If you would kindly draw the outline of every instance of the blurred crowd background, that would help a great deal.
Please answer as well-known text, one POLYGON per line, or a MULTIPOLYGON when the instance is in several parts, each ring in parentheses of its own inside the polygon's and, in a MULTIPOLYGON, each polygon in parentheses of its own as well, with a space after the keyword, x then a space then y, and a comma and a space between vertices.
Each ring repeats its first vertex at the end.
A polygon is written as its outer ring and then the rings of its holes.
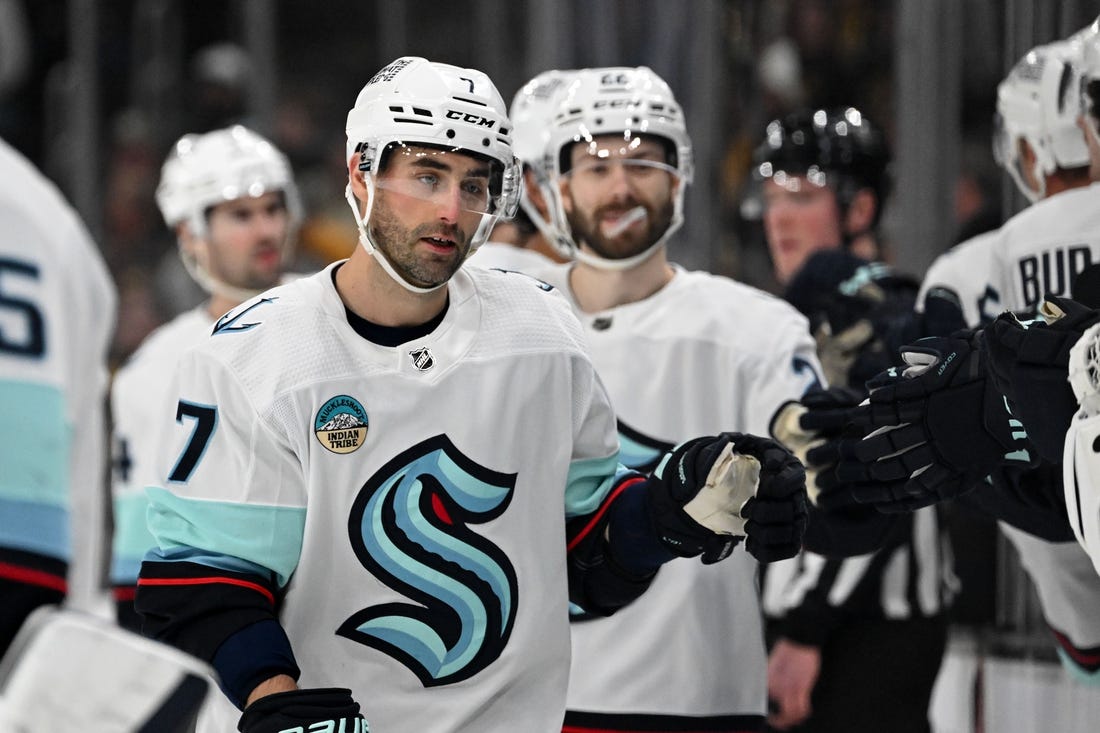
MULTIPOLYGON (((696 179, 688 194, 686 227, 671 245, 671 259, 774 290, 759 224, 744 209, 752 155, 768 120, 801 107, 856 106, 885 129, 894 153, 894 191, 883 220, 890 260, 918 278, 933 258, 959 240, 996 226, 1022 206, 1014 187, 995 165, 990 146, 996 85, 1026 49, 1068 35, 1096 18, 1097 4, 1074 0, 454 0, 0 0, 0 135, 35 161, 75 203, 101 246, 120 290, 120 318, 111 359, 120 364, 153 327, 204 299, 179 262, 172 237, 152 199, 166 151, 180 135, 242 122, 271 138, 291 158, 307 210, 295 269, 307 272, 351 252, 357 238, 345 199, 344 118, 357 92, 376 70, 397 56, 413 55, 485 70, 508 100, 527 79, 548 68, 646 64, 668 81, 684 107, 695 147, 696 179)), ((1019 653, 1053 656, 1033 597, 1006 547, 966 557, 967 595, 957 609, 958 620, 1019 653)), ((992 526, 968 530, 971 548, 996 545, 992 526)))

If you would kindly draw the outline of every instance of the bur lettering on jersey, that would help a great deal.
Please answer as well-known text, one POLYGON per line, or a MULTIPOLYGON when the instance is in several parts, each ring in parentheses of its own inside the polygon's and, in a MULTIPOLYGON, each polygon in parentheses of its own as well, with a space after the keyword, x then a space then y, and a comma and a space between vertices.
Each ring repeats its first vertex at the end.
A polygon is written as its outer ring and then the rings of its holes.
POLYGON ((1047 294, 1063 296, 1068 295, 1072 284, 1077 275, 1092 264, 1092 252, 1087 244, 1056 248, 1020 258, 1018 262, 1020 279, 1024 304, 1028 307, 1036 306, 1047 294))

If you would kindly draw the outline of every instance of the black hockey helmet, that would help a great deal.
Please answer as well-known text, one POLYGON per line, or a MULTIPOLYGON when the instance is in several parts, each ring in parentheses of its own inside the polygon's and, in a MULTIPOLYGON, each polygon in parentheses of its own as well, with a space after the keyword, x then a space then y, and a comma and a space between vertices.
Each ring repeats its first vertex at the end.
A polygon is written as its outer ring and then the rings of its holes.
POLYGON ((858 190, 865 188, 871 189, 876 197, 876 211, 872 227, 877 226, 890 186, 889 168, 891 157, 883 132, 856 108, 803 110, 767 123, 764 142, 755 150, 753 177, 758 184, 770 178, 782 185, 782 178, 788 176, 805 177, 812 185, 831 186, 837 195, 841 211, 845 213, 858 190))

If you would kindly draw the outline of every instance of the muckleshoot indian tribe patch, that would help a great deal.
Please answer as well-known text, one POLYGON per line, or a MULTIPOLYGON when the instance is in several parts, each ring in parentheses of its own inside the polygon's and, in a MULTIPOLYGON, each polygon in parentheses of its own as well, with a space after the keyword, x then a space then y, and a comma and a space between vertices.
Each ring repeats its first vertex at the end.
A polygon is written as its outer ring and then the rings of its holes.
POLYGON ((358 450, 364 443, 368 428, 368 419, 366 411, 358 400, 345 394, 329 398, 318 411, 314 421, 314 432, 322 446, 333 453, 344 454, 358 450))

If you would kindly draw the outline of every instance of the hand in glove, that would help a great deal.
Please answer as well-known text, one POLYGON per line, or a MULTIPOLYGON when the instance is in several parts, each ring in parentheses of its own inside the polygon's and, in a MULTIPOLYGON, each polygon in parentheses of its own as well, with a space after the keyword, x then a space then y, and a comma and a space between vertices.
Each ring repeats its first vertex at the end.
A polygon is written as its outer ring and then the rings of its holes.
POLYGON ((989 373, 997 390, 1007 397, 1010 408, 1026 427, 1029 438, 1043 458, 1053 463, 1061 463, 1065 436, 1078 405, 1067 378, 1070 350, 1087 328, 1100 321, 1100 313, 1071 300, 1050 295, 1038 310, 1042 319, 1024 323, 1011 313, 1003 313, 986 330, 985 344, 989 359, 989 373))
POLYGON ((1023 424, 1010 413, 1005 399, 986 377, 985 358, 981 348, 981 332, 962 331, 951 336, 923 339, 902 349, 905 370, 889 369, 871 381, 869 403, 856 410, 852 419, 869 434, 860 441, 847 441, 842 447, 842 459, 837 469, 837 480, 859 482, 856 498, 886 511, 903 511, 919 508, 964 493, 986 477, 993 468, 1004 463, 1034 464, 1023 424))
POLYGON ((663 543, 674 553, 687 557, 701 555, 703 562, 709 564, 726 558, 742 538, 746 538, 746 549, 759 560, 766 562, 793 556, 800 548, 806 520, 805 472, 798 460, 778 443, 769 439, 738 433, 723 433, 717 436, 694 439, 680 445, 668 454, 651 477, 651 486, 647 496, 650 516, 663 543))

